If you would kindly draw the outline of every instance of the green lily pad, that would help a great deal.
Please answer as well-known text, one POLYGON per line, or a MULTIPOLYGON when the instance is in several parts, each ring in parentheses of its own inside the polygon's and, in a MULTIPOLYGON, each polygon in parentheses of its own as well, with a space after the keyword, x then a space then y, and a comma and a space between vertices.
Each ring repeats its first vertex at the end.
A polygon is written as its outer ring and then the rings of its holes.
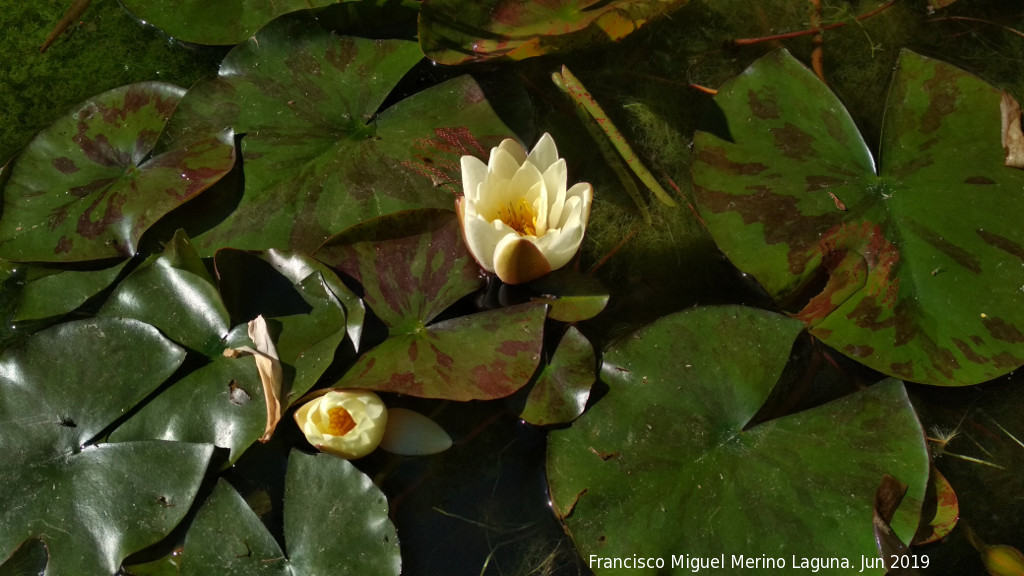
POLYGON ((412 95, 378 113, 378 109, 398 82, 422 57, 416 42, 338 36, 305 11, 280 17, 227 55, 218 78, 195 85, 183 99, 168 129, 169 144, 191 140, 230 126, 245 135, 241 143, 245 169, 245 193, 237 208, 220 224, 195 239, 204 253, 223 245, 243 249, 293 249, 311 252, 331 235, 371 217, 421 207, 452 208, 456 192, 461 192, 460 155, 483 154, 511 132, 492 111, 479 86, 467 75, 412 95))
POLYGON ((266 421, 265 401, 261 382, 252 357, 224 358, 223 350, 229 347, 252 346, 244 324, 231 331, 228 312, 213 281, 187 236, 179 230, 160 256, 151 257, 121 282, 99 312, 100 316, 124 316, 136 318, 154 325, 169 337, 205 357, 205 363, 173 384, 152 400, 111 434, 111 440, 120 441, 156 439, 209 443, 229 449, 228 462, 233 462, 262 435, 266 421))
POLYGON ((539 363, 546 307, 540 304, 530 304, 463 316, 431 323, 441 313, 485 284, 481 272, 463 242, 457 217, 451 211, 415 210, 375 219, 335 236, 319 250, 315 256, 362 284, 366 304, 387 325, 389 338, 363 355, 341 380, 338 385, 426 397, 459 400, 500 398, 515 392, 529 381, 539 363))
POLYGON ((389 518, 386 498, 368 477, 347 461, 326 455, 312 456, 294 450, 289 457, 284 503, 284 538, 288 548, 286 554, 237 492, 222 479, 201 509, 186 538, 181 571, 184 576, 214 574, 224 575, 275 574, 300 576, 317 574, 360 575, 398 575, 401 570, 401 560, 396 531, 389 518))
POLYGON ((906 51, 901 54, 888 99, 878 168, 857 128, 837 97, 785 51, 778 51, 759 60, 742 75, 724 85, 715 98, 729 122, 731 142, 703 131, 695 136, 693 177, 696 201, 715 240, 734 264, 754 277, 821 340, 874 369, 908 380, 939 385, 970 385, 1002 375, 1024 364, 1024 307, 1019 306, 1024 279, 1024 206, 1007 200, 1006 191, 1024 189, 1024 172, 1003 166, 1004 153, 1000 141, 1000 92, 977 78, 947 64, 906 51))
POLYGON ((227 249, 216 252, 215 263, 222 292, 232 308, 243 310, 241 318, 251 318, 262 313, 276 329, 275 345, 285 371, 283 406, 287 407, 313 387, 334 360, 337 349, 348 334, 355 333, 357 338, 361 332, 364 312, 362 301, 346 287, 328 267, 308 256, 296 252, 274 251, 255 253, 227 249), (354 310, 353 322, 347 322, 346 310, 354 310), (338 293, 347 301, 344 306, 338 297, 338 293))
POLYGON ((522 2, 514 0, 484 0, 472 2, 453 0, 424 0, 420 12, 418 36, 425 55, 440 64, 453 65, 502 57, 517 60, 563 51, 585 48, 594 44, 620 40, 653 19, 685 5, 689 0, 652 2, 637 0, 575 0, 559 2, 522 2))
POLYGON ((346 320, 346 332, 355 349, 359 350, 365 316, 365 303, 347 287, 328 266, 309 256, 298 252, 288 251, 269 250, 260 256, 294 284, 298 284, 318 271, 330 293, 340 302, 344 309, 346 320))
POLYGON ((113 574, 125 557, 162 539, 186 515, 212 456, 212 446, 158 441, 88 445, 115 421, 142 400, 177 369, 185 353, 150 326, 127 318, 96 318, 63 324, 38 332, 0 355, 0 448, 6 456, 0 479, 6 488, 0 496, 0 558, 7 558, 28 536, 41 539, 49 552, 48 574, 113 574))
POLYGON ((553 272, 531 283, 529 288, 540 293, 540 296, 533 298, 534 301, 543 302, 550 305, 549 316, 553 319, 566 322, 577 322, 593 318, 605 309, 610 298, 610 294, 597 279, 569 269, 561 269, 553 272))
POLYGON ((277 0, 270 2, 259 0, 238 0, 231 2, 208 3, 202 0, 160 0, 152 1, 126 0, 122 3, 131 13, 144 22, 159 28, 167 35, 184 42, 209 45, 231 45, 241 43, 248 39, 258 30, 276 17, 290 12, 335 4, 339 0, 277 0))
POLYGON ((5 204, 0 223, 0 257, 17 261, 76 261, 133 256, 142 233, 163 215, 202 192, 229 171, 234 163, 233 135, 228 131, 218 131, 151 156, 161 130, 184 93, 183 89, 169 84, 149 82, 124 86, 99 95, 82 104, 79 109, 55 122, 32 140, 11 167, 9 178, 2 190, 5 204))
POLYGON ((168 245, 163 255, 150 257, 119 284, 99 312, 100 315, 131 317, 155 326, 174 341, 208 356, 219 356, 224 348, 223 341, 230 328, 228 313, 208 272, 185 234, 179 231, 168 245))
MULTIPOLYGON (((583 557, 661 557, 669 567, 674 557, 717 558, 724 554, 729 567, 735 556, 783 558, 787 569, 771 573, 794 573, 792 562, 808 556, 848 558, 857 571, 861 556, 876 557, 872 523, 873 499, 885 472, 910 486, 893 526, 906 541, 915 531, 928 477, 929 459, 917 418, 900 381, 889 380, 826 405, 746 428, 778 381, 801 323, 769 312, 737 306, 695 308, 662 318, 612 347, 605 353, 602 378, 610 390, 569 428, 549 435, 547 471, 554 510, 564 521, 583 557)), ((668 573, 690 573, 683 566, 668 573)))
POLYGON ((76 309, 93 296, 104 290, 117 278, 128 261, 113 266, 97 270, 80 271, 68 270, 51 270, 39 271, 39 276, 26 281, 13 320, 17 321, 34 320, 63 315, 76 309))
MULTIPOLYGON (((169 439, 191 442, 207 442, 229 449, 228 463, 232 463, 263 434, 266 422, 266 399, 253 357, 223 358, 224 349, 254 345, 248 336, 246 323, 262 311, 255 309, 229 331, 230 319, 224 300, 187 237, 179 231, 162 255, 144 263, 119 285, 99 314, 137 317, 152 323, 173 339, 205 356, 205 363, 161 393, 111 435, 117 441, 144 439, 169 439)), ((250 292, 238 294, 236 306, 264 303, 260 292, 268 284, 283 285, 286 294, 275 292, 275 298, 297 301, 302 310, 277 310, 282 315, 266 314, 282 365, 282 404, 286 406, 309 390, 332 362, 337 348, 346 335, 346 315, 333 290, 345 290, 338 281, 332 289, 307 257, 277 255, 279 266, 290 272, 303 272, 306 266, 315 271, 294 283, 259 257, 236 251, 223 251, 218 254, 218 273, 223 284, 226 269, 240 282, 248 282, 250 292), (256 261, 266 267, 264 276, 248 272, 238 261, 256 261)))
POLYGON ((542 370, 527 398, 525 406, 520 415, 523 420, 536 425, 558 424, 571 422, 582 414, 589 398, 591 389, 596 379, 596 357, 592 344, 574 327, 569 327, 555 351, 551 360, 542 370))

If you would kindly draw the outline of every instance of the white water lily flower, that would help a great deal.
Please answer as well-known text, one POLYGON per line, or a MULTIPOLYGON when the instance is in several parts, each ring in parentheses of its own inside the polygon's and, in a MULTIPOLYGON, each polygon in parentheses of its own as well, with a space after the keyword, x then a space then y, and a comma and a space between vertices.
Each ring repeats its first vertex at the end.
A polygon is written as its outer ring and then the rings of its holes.
POLYGON ((358 459, 370 453, 380 444, 387 425, 388 411, 382 400, 373 392, 358 390, 330 390, 321 396, 309 401, 297 410, 294 417, 309 442, 322 451, 347 459, 358 459))
POLYGON ((470 252, 482 268, 497 275, 506 284, 520 284, 540 277, 567 264, 579 249, 588 222, 593 195, 592 185, 585 183, 578 183, 567 189, 567 171, 564 159, 559 158, 555 143, 546 132, 529 154, 515 140, 507 139, 492 150, 487 165, 474 156, 463 156, 461 160, 464 194, 457 202, 463 233, 470 252))

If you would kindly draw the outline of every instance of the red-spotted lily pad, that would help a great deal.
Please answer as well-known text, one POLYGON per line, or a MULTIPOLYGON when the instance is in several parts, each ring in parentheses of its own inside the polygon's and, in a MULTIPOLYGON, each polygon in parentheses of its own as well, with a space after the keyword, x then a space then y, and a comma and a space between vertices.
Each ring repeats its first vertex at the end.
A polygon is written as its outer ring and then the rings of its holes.
POLYGON ((141 234, 162 216, 192 198, 220 179, 234 164, 233 134, 221 129, 193 141, 183 141, 155 156, 151 154, 160 132, 185 91, 170 84, 147 82, 114 89, 93 98, 37 135, 13 163, 7 183, 3 187, 4 208, 0 223, 0 257, 17 261, 80 261, 134 255, 141 234))
POLYGON ((515 392, 530 380, 540 360, 546 306, 539 304, 522 305, 431 322, 453 304, 483 286, 479 268, 464 245, 456 215, 449 211, 423 210, 382 217, 340 234, 316 252, 317 257, 361 283, 366 303, 388 327, 388 339, 364 354, 342 379, 339 385, 428 397, 460 400, 500 398, 515 392))
POLYGON ((619 40, 653 19, 685 5, 688 0, 669 0, 654 2, 643 0, 575 0, 556 2, 523 2, 515 0, 485 0, 470 2, 454 0, 424 0, 419 17, 419 38, 425 54, 438 63, 453 65, 502 57, 519 60, 553 52, 584 48, 597 43, 619 40))
POLYGON ((936 542, 949 535, 956 526, 960 517, 958 497, 948 481, 934 465, 931 471, 931 478, 929 490, 929 497, 935 500, 935 509, 930 518, 926 522, 922 522, 913 540, 914 545, 922 545, 936 542))
POLYGON ((1024 364, 1024 227, 1024 204, 1012 200, 1012 191, 1024 189, 1024 172, 1005 167, 1000 135, 1000 92, 972 75, 944 63, 903 51, 888 98, 878 165, 839 99, 788 53, 780 50, 759 60, 742 75, 722 86, 716 98, 728 121, 731 141, 702 131, 695 136, 693 172, 695 195, 703 217, 720 247, 739 268, 753 275, 783 306, 808 325, 813 335, 870 367, 907 380, 940 385, 971 385, 1003 374, 1024 364))
POLYGON ((423 57, 416 43, 398 40, 373 40, 335 35, 306 11, 281 17, 227 55, 216 79, 199 83, 186 94, 167 131, 173 142, 192 139, 230 126, 243 135, 242 146, 246 187, 239 206, 219 225, 195 239, 204 254, 222 245, 243 249, 294 249, 311 252, 331 235, 372 217, 413 208, 450 208, 461 189, 459 162, 463 154, 483 154, 512 132, 496 117, 479 86, 467 75, 412 95, 378 113, 378 109, 399 80, 423 57))
POLYGON ((287 555, 243 498, 226 482, 221 480, 199 512, 187 535, 182 553, 180 573, 185 576, 217 574, 259 574, 289 576, 324 574, 363 576, 397 576, 401 571, 401 559, 396 531, 388 516, 388 501, 371 479, 347 461, 327 455, 308 455, 294 450, 289 457, 284 500, 284 539, 287 546, 287 555))
POLYGON ((28 538, 40 538, 50 556, 46 572, 55 576, 81 574, 114 574, 125 557, 162 539, 186 515, 206 470, 213 446, 159 441, 93 444, 102 432, 141 401, 177 369, 185 353, 147 324, 124 318, 96 318, 62 324, 37 333, 0 355, 0 450, 4 455, 4 465, 0 469, 0 558, 6 558, 28 538))
POLYGON ((258 30, 276 17, 290 12, 335 4, 339 0, 277 0, 270 2, 262 0, 240 0, 232 2, 209 2, 202 0, 124 0, 123 5, 139 19, 160 29, 166 34, 179 40, 196 44, 217 45, 231 45, 240 43, 248 39, 258 30))
POLYGON ((787 569, 805 557, 848 558, 852 567, 844 572, 858 572, 861 557, 877 557, 872 521, 874 495, 885 473, 910 486, 892 526, 905 541, 915 532, 928 478, 929 458, 919 423, 901 382, 891 379, 831 403, 747 428, 780 377, 802 323, 776 314, 735 305, 692 309, 664 317, 611 347, 605 354, 601 377, 610 390, 569 428, 549 435, 547 470, 552 501, 583 557, 628 558, 636 556, 668 559, 685 554, 693 558, 741 555, 747 558, 782 558, 787 569))
POLYGON ((555 351, 550 361, 542 370, 528 396, 520 417, 531 424, 540 425, 561 424, 571 422, 582 414, 589 398, 591 389, 596 379, 596 357, 592 344, 574 327, 569 327, 555 351))

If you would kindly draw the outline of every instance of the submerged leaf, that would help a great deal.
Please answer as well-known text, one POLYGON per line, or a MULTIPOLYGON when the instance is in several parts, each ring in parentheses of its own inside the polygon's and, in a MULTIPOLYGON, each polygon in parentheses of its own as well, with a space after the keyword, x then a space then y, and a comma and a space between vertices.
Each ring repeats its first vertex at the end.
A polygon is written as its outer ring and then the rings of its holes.
POLYGON ((550 53, 586 47, 604 42, 620 40, 653 19, 685 5, 688 0, 664 0, 652 2, 647 0, 574 0, 555 2, 520 2, 513 0, 480 0, 466 3, 455 0, 425 0, 420 11, 418 36, 424 53, 435 62, 452 65, 501 57, 518 60, 550 53))

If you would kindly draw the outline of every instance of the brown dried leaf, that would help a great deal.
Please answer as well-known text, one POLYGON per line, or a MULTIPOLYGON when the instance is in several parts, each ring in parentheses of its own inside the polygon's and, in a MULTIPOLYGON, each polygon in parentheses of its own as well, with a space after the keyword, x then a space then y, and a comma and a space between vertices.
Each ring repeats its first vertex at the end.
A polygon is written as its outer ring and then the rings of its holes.
POLYGON ((227 357, 237 357, 244 353, 252 354, 256 362, 257 369, 263 385, 267 412, 267 420, 264 433, 259 440, 265 443, 269 441, 281 417, 282 410, 281 403, 283 374, 281 364, 273 341, 268 330, 265 319, 260 315, 248 323, 248 335, 257 348, 243 347, 232 349, 226 349, 223 354, 227 357))
POLYGON ((1002 143, 1005 153, 1005 165, 1009 167, 1024 168, 1024 133, 1021 126, 1021 106, 1008 92, 1002 91, 1000 106, 1002 125, 1002 143))

